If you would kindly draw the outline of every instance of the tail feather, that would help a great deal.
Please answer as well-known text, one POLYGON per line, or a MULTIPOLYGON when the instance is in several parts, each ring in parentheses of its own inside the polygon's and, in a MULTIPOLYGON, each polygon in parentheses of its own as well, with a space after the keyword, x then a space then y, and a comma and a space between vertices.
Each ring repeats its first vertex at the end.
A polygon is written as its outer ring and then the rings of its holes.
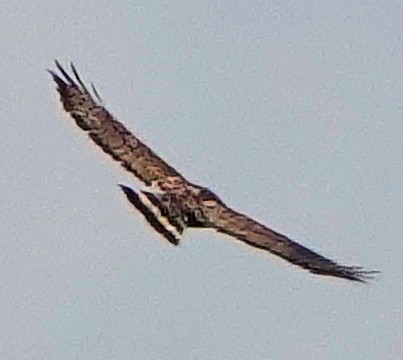
POLYGON ((129 201, 143 216, 151 226, 171 243, 174 245, 178 245, 185 226, 177 221, 178 220, 171 217, 162 210, 162 205, 157 196, 148 192, 137 193, 132 189, 126 186, 119 184, 120 187, 129 201))

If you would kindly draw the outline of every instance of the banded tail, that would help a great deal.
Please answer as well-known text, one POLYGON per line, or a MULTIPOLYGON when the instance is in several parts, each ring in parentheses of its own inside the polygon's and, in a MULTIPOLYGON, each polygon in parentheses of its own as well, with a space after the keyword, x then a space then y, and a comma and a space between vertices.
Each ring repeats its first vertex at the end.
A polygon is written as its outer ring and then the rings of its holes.
POLYGON ((119 184, 120 187, 129 201, 143 216, 150 225, 159 233, 163 236, 171 243, 174 245, 178 245, 182 234, 186 226, 181 218, 170 213, 170 209, 164 204, 159 195, 144 191, 138 193, 126 186, 119 184))

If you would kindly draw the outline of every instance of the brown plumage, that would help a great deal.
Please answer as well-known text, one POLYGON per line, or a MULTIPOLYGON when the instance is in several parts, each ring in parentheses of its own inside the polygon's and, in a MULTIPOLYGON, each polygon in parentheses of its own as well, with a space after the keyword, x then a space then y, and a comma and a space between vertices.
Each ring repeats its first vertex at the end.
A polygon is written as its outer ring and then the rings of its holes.
MULTIPOLYGON (((115 119, 100 103, 96 102, 81 80, 73 64, 70 65, 80 87, 74 81, 61 66, 57 61, 55 64, 65 79, 63 79, 52 71, 49 71, 58 86, 58 91, 65 110, 73 117, 80 128, 86 131, 89 137, 107 153, 122 164, 127 170, 133 173, 148 186, 152 185, 161 190, 165 190, 174 184, 183 180, 179 173, 160 158, 147 146, 131 133, 127 129, 124 125, 115 119)), ((97 95, 99 101, 101 98, 97 95)))
POLYGON ((363 282, 377 272, 364 270, 360 267, 351 266, 343 266, 312 251, 250 218, 229 208, 219 197, 208 189, 191 183, 173 168, 165 162, 110 114, 102 105, 102 101, 94 86, 92 88, 95 98, 86 88, 73 64, 71 69, 75 79, 74 81, 56 60, 56 65, 62 76, 53 71, 49 70, 56 84, 64 108, 73 118, 79 127, 87 132, 88 136, 103 150, 146 185, 158 189, 158 194, 147 191, 137 192, 127 186, 121 185, 123 191, 129 201, 144 217, 152 227, 174 245, 178 245, 183 231, 187 228, 210 228, 238 239, 254 247, 268 251, 315 274, 338 277, 354 281, 363 282))

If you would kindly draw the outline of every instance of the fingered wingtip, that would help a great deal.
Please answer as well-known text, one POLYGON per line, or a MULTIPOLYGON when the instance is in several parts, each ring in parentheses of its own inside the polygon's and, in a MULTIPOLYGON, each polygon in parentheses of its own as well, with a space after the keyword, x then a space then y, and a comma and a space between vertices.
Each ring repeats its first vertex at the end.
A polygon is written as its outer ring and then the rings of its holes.
POLYGON ((364 268, 359 266, 341 266, 337 265, 337 266, 333 268, 323 269, 309 269, 309 271, 315 274, 320 275, 329 276, 337 278, 345 279, 350 281, 358 283, 367 284, 371 280, 375 278, 375 275, 380 273, 380 271, 374 270, 364 270, 364 268))
MULTIPOLYGON (((92 95, 87 88, 81 78, 73 62, 70 62, 69 66, 70 65, 72 76, 66 71, 57 59, 54 60, 57 70, 58 71, 54 71, 47 68, 47 71, 53 78, 56 83, 61 87, 72 87, 90 96, 92 100, 94 100, 92 95)), ((98 92, 93 84, 91 84, 92 89, 95 96, 99 103, 104 103, 98 92)))
POLYGON ((47 71, 53 79, 57 85, 58 85, 59 89, 63 88, 67 86, 66 82, 58 75, 53 71, 49 69, 46 69, 47 71))
POLYGON ((91 83, 91 86, 94 94, 101 103, 103 103, 103 99, 102 98, 99 94, 96 88, 95 87, 94 83, 91 83))
POLYGON ((47 72, 54 78, 56 76, 55 72, 49 69, 46 69, 47 72))
POLYGON ((66 80, 72 85, 74 85, 74 81, 73 80, 64 69, 61 65, 58 60, 55 60, 55 64, 57 68, 61 73, 65 79, 66 80))
POLYGON ((60 68, 61 66, 61 65, 57 59, 54 59, 54 62, 57 68, 60 68))
POLYGON ((87 94, 89 93, 85 85, 81 79, 76 68, 73 63, 74 62, 70 62, 70 66, 73 73, 76 79, 82 88, 87 94))
POLYGON ((344 277, 350 280, 366 284, 371 280, 375 278, 376 275, 380 273, 380 271, 374 270, 365 270, 361 267, 352 267, 347 269, 346 274, 345 272, 344 277))

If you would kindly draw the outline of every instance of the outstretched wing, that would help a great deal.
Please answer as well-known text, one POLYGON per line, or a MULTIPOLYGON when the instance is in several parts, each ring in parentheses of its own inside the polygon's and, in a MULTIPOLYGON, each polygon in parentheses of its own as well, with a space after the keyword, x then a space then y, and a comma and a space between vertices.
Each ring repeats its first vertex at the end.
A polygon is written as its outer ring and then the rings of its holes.
POLYGON ((56 60, 56 65, 61 75, 53 71, 48 70, 52 76, 57 85, 57 90, 64 108, 74 119, 79 127, 87 132, 88 136, 106 153, 110 155, 124 167, 147 185, 150 185, 162 190, 168 190, 185 180, 176 170, 165 162, 158 156, 146 145, 135 136, 120 122, 113 117, 101 104, 101 99, 93 85, 92 89, 97 100, 92 96, 80 78, 73 64, 70 65, 75 78, 74 81, 56 60))
POLYGON ((372 277, 372 275, 379 271, 365 271, 361 267, 351 266, 343 266, 338 264, 334 261, 326 258, 291 240, 287 237, 270 229, 254 220, 223 205, 221 205, 216 218, 212 226, 219 232, 225 233, 234 237, 254 247, 266 250, 292 263, 308 270, 313 273, 323 275, 343 278, 354 281, 363 282, 372 277))

